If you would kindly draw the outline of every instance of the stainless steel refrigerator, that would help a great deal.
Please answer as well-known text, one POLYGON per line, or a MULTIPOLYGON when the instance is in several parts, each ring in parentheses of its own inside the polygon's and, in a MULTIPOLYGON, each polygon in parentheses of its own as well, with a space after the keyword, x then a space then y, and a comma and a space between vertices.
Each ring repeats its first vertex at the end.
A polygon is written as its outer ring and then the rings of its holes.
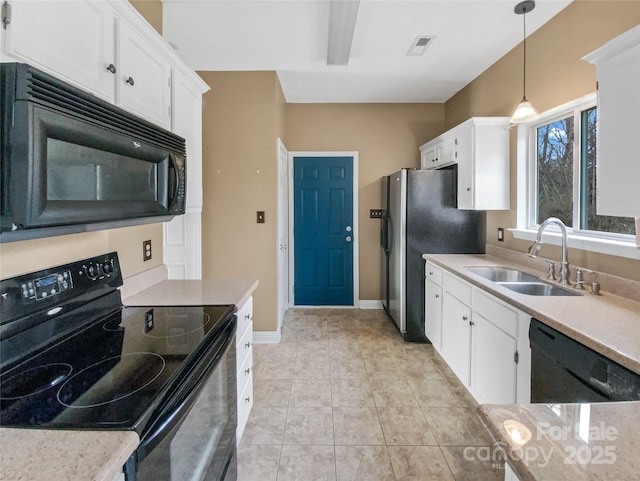
POLYGON ((397 326, 405 341, 418 342, 428 342, 425 332, 425 263, 422 254, 461 253, 485 253, 486 213, 482 211, 457 210, 457 165, 448 168, 436 170, 417 170, 403 169, 391 175, 382 178, 382 205, 383 213, 381 225, 382 269, 382 290, 381 297, 384 309, 397 326))

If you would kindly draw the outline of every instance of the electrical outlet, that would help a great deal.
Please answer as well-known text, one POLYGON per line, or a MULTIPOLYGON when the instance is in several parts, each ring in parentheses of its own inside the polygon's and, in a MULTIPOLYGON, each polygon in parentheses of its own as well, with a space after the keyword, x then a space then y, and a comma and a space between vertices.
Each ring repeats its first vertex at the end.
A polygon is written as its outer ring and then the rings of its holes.
POLYGON ((501 242, 505 241, 504 240, 504 228, 499 227, 498 229, 497 236, 497 240, 501 242))
POLYGON ((147 261, 152 259, 152 245, 151 240, 146 240, 144 241, 143 242, 143 261, 147 261))
POLYGON ((375 219, 381 219, 383 215, 383 210, 381 209, 370 209, 370 218, 375 219))

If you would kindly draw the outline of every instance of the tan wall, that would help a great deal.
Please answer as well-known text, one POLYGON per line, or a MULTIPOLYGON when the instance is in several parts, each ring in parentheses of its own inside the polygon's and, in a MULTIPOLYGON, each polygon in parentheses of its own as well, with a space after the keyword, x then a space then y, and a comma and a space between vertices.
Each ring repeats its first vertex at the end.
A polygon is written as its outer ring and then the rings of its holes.
MULTIPOLYGON (((594 66, 580 59, 609 40, 640 23, 640 3, 636 1, 590 1, 578 0, 571 4, 527 39, 527 97, 540 113, 595 91, 596 83, 594 66)), ((445 103, 446 127, 450 128, 471 117, 488 115, 511 116, 522 96, 522 44, 506 55, 457 94, 445 103)), ((504 242, 497 243, 497 227, 516 227, 516 129, 511 130, 511 211, 490 212, 487 221, 487 242, 521 252, 525 252, 531 242, 516 240, 507 232, 504 242)), ((640 261, 578 250, 570 248, 569 257, 570 264, 581 266, 640 281, 640 261)), ((560 247, 544 246, 540 256, 549 258, 560 259, 560 247)))
POLYGON ((287 148, 291 151, 359 151, 359 163, 359 254, 360 299, 380 299, 380 271, 379 220, 369 218, 369 209, 381 209, 381 177, 404 167, 419 168, 419 146, 443 132, 444 124, 444 104, 287 104, 286 121, 287 148))
POLYGON ((259 331, 275 331, 277 324, 277 261, 276 257, 277 227, 277 165, 276 138, 283 135, 282 106, 283 98, 278 99, 279 84, 275 72, 198 72, 212 88, 203 98, 203 211, 202 216, 203 278, 232 278, 259 279, 260 285, 254 295, 254 330, 259 331), (256 211, 265 211, 266 224, 256 224, 256 211))
POLYGON ((163 8, 161 0, 128 0, 131 4, 147 21, 162 36, 163 24, 163 8))

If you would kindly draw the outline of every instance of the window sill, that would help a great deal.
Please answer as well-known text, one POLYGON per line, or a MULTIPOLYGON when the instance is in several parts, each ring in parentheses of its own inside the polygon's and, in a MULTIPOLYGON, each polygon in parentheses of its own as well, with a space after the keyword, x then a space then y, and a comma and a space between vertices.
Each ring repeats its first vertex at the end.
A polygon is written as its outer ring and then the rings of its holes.
MULTIPOLYGON (((581 250, 640 260, 640 246, 629 242, 599 238, 570 233, 568 235, 568 247, 581 250)), ((508 229, 516 239, 535 241, 537 236, 537 230, 512 228, 508 229)), ((560 246, 562 243, 561 233, 550 231, 543 234, 543 243, 560 246)))

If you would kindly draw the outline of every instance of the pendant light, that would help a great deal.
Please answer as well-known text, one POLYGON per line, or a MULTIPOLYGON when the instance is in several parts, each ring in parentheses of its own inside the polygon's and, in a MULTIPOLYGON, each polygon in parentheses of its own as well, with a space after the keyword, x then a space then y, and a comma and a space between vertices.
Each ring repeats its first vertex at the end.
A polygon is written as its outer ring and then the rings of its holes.
POLYGON ((535 8, 535 1, 531 0, 526 0, 517 4, 514 9, 514 13, 523 16, 523 48, 524 52, 523 57, 523 97, 516 110, 511 117, 511 123, 514 124, 526 121, 531 119, 537 115, 537 111, 526 98, 526 14, 535 8))

